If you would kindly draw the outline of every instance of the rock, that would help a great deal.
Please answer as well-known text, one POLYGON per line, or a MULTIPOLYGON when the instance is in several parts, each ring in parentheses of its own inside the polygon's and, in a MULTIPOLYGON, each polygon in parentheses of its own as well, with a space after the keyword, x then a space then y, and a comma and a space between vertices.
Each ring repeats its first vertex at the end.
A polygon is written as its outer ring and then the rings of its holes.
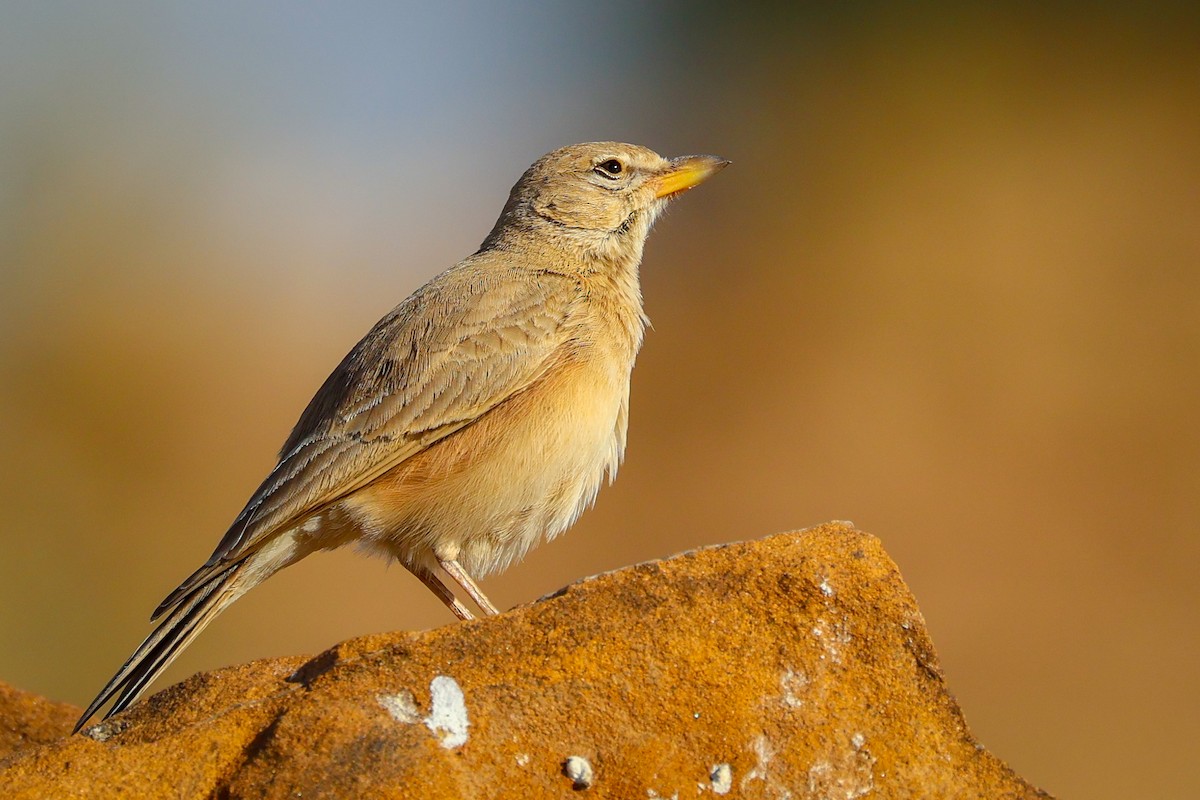
POLYGON ((25 692, 0 681, 0 762, 18 751, 60 739, 71 730, 81 710, 69 704, 53 702, 31 693, 25 692))
POLYGON ((78 735, 20 751, 0 764, 0 795, 4 797, 137 797, 342 798, 368 796, 487 798, 501 797, 692 798, 723 794, 743 798, 1045 797, 974 741, 946 685, 920 611, 879 541, 846 525, 834 524, 751 542, 708 548, 586 579, 538 602, 497 617, 418 633, 396 633, 349 640, 312 659, 275 659, 195 676, 78 735))

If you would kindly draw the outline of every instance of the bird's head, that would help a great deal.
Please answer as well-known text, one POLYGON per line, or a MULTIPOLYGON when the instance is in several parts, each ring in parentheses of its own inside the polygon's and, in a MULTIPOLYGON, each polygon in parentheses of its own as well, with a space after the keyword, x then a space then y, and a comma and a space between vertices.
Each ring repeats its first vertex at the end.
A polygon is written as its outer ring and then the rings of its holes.
POLYGON ((514 186, 505 209, 484 246, 513 235, 523 238, 532 235, 534 240, 578 256, 586 262, 610 261, 638 263, 651 226, 670 200, 707 179, 730 162, 708 154, 667 159, 644 147, 616 142, 596 142, 569 146, 552 152, 535 162, 514 186))

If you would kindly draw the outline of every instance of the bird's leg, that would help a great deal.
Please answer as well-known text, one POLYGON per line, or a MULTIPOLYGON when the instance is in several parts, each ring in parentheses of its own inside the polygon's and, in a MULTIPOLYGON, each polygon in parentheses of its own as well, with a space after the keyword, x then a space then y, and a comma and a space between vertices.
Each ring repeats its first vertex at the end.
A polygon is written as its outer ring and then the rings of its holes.
POLYGON ((454 558, 446 559, 438 558, 439 563, 442 568, 474 601, 487 615, 496 615, 500 612, 483 593, 471 577, 454 558))
POLYGON ((461 620, 473 620, 474 616, 436 575, 423 565, 411 565, 401 561, 403 565, 419 579, 461 620))

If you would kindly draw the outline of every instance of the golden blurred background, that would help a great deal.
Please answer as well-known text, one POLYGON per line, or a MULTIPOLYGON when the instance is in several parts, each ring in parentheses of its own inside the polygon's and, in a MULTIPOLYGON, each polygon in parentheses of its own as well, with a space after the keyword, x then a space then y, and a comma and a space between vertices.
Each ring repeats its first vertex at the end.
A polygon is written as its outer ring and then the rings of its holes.
MULTIPOLYGON (((1191 5, 1052 4, 1009 11, 973 6, 643 4, 343 4, 322 8, 228 4, 5 4, 0 16, 0 498, 4 511, 0 573, 0 679, 52 697, 84 705, 148 631, 148 612, 208 554, 259 480, 312 392, 368 326, 427 278, 476 249, 522 170, 541 153, 571 142, 616 137, 668 153, 717 152, 735 165, 679 203, 652 236, 642 273, 651 330, 634 376, 630 446, 620 478, 569 534, 485 586, 502 607, 527 602, 585 575, 696 547, 847 518, 882 539, 920 601, 951 685, 976 736, 1029 780, 1062 797, 1197 797, 1200 509, 1200 14, 1191 5)), ((315 557, 279 575, 234 606, 183 655, 157 689, 199 670, 260 657, 316 652, 357 633, 448 625, 450 614, 404 571, 348 552, 315 557)))

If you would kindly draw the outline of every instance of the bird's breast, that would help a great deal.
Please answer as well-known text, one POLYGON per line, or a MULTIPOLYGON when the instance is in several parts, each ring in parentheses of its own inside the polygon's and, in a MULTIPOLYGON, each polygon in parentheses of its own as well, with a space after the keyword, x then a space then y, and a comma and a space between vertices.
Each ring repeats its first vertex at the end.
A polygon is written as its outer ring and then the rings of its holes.
POLYGON ((627 431, 629 380, 636 347, 586 341, 564 351, 536 383, 501 403, 475 421, 410 458, 372 484, 342 502, 367 536, 394 555, 428 562, 434 552, 456 552, 458 561, 476 578, 505 568, 544 538, 552 538, 569 527, 594 498, 606 475, 613 478, 623 455, 627 431))

